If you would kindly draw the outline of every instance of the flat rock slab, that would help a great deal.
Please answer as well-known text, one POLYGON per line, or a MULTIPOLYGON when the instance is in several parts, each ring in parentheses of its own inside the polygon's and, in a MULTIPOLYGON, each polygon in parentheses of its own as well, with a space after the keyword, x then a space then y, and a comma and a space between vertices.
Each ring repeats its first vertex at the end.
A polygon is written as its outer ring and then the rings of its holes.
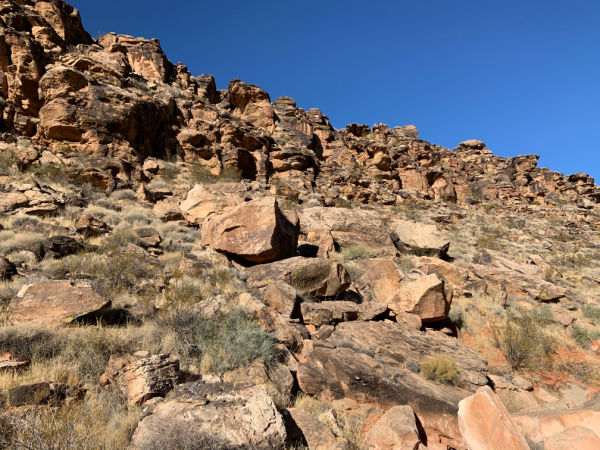
POLYGON ((387 311, 387 305, 383 303, 369 302, 359 304, 348 301, 326 301, 322 302, 305 302, 300 305, 302 317, 304 322, 317 326, 327 325, 326 324, 360 320, 371 320, 387 311))
POLYGON ((8 304, 8 310, 11 321, 16 324, 29 324, 38 326, 55 327, 70 323, 77 319, 92 315, 109 306, 110 301, 96 293, 88 284, 79 282, 60 280, 34 283, 23 287, 12 301, 8 304))
POLYGON ((242 387, 235 387, 231 384, 218 381, 202 381, 179 385, 168 394, 165 400, 157 405, 151 414, 143 418, 139 423, 132 437, 131 449, 160 448, 172 448, 176 445, 180 448, 246 448, 283 449, 286 441, 286 432, 283 420, 264 386, 242 387))

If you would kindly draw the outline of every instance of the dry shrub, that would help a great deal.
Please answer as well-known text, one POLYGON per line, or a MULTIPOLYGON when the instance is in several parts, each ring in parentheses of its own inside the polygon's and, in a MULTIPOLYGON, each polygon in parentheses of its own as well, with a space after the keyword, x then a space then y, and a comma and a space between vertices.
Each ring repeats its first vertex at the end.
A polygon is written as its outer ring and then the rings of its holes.
POLYGON ((494 344, 506 358, 510 366, 514 370, 518 370, 525 367, 534 368, 550 362, 550 357, 554 350, 556 344, 554 339, 541 328, 540 321, 536 314, 522 312, 520 315, 510 314, 505 321, 499 324, 494 324, 491 326, 492 338, 494 344))
POLYGON ((434 355, 430 355, 424 358, 419 365, 420 372, 425 378, 439 383, 455 385, 459 382, 459 370, 455 360, 451 356, 440 354, 436 354, 434 355))

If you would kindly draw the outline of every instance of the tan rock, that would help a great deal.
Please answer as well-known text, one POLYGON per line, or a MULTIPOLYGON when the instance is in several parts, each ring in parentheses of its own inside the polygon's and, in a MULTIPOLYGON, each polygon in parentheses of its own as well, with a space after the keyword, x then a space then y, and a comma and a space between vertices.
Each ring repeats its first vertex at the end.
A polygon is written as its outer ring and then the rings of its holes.
POLYGON ((264 386, 255 386, 248 388, 236 388, 218 381, 208 382, 201 381, 180 385, 170 392, 164 401, 156 405, 152 413, 141 420, 134 433, 131 442, 131 449, 143 449, 149 446, 165 448, 196 446, 202 448, 261 448, 284 449, 286 432, 282 419, 264 386))
POLYGON ((88 284, 70 281, 48 281, 31 284, 23 287, 14 299, 9 303, 8 308, 10 319, 13 323, 53 327, 67 324, 77 319, 92 315, 109 306, 111 302, 97 294, 88 284))
POLYGON ((545 450, 563 450, 569 448, 580 450, 596 450, 600 448, 600 437, 592 430, 588 428, 580 426, 573 426, 564 431, 551 436, 545 439, 543 443, 545 450))
POLYGON ((421 441, 418 431, 414 412, 410 406, 405 405, 401 406, 396 406, 388 410, 375 424, 366 435, 364 441, 365 446, 369 449, 386 450, 401 449, 414 450, 418 449, 421 441))
POLYGON ((159 396, 163 397, 177 384, 179 377, 179 361, 165 354, 161 354, 135 359, 135 355, 128 357, 112 358, 109 362, 105 376, 115 382, 129 403, 133 405, 140 405, 150 398, 159 396), (128 363, 129 359, 134 361, 128 363))
POLYGON ((306 444, 309 449, 322 450, 327 450, 336 448, 336 437, 328 427, 311 414, 299 408, 289 408, 285 417, 286 426, 288 433, 288 441, 298 446, 306 444))
POLYGON ((358 320, 371 320, 387 311, 387 305, 384 303, 368 302, 359 304, 349 301, 325 301, 323 302, 302 302, 300 305, 303 321, 306 323, 318 326, 335 323, 358 320))
POLYGON ((395 245, 399 250, 411 252, 421 256, 436 256, 443 259, 447 254, 450 244, 447 235, 439 230, 435 225, 425 224, 402 220, 395 220, 391 226, 391 237, 395 245))
POLYGON ((404 277, 394 262, 392 258, 384 258, 380 259, 369 259, 363 263, 364 273, 356 283, 361 292, 370 293, 373 300, 387 304, 393 300, 404 277))
POLYGON ((252 286, 259 288, 267 286, 272 281, 280 280, 294 287, 299 294, 317 297, 332 297, 343 293, 350 285, 350 278, 343 265, 332 260, 317 258, 294 257, 281 261, 249 267, 244 270, 248 275, 248 283, 252 286))
POLYGON ((202 243, 210 246, 216 250, 242 260, 257 263, 266 263, 293 256, 296 252, 299 229, 299 221, 291 222, 280 210, 277 201, 273 198, 262 198, 225 210, 219 214, 215 214, 207 218, 203 226, 202 243))
POLYGON ((441 320, 446 318, 448 314, 451 302, 447 299, 444 287, 444 283, 434 274, 419 278, 414 281, 406 282, 400 285, 395 297, 388 304, 389 308, 394 312, 398 314, 405 312, 418 315, 424 323, 441 320))
POLYGON ((190 223, 199 225, 203 223, 206 218, 213 214, 219 213, 228 207, 236 206, 241 200, 233 196, 224 195, 210 190, 202 185, 198 184, 187 193, 186 198, 178 205, 185 216, 190 223))
POLYGON ((461 433, 467 445, 470 450, 487 450, 492 448, 521 449, 528 450, 529 446, 508 412, 491 388, 485 386, 478 389, 477 393, 460 401, 459 405, 458 418, 461 433))

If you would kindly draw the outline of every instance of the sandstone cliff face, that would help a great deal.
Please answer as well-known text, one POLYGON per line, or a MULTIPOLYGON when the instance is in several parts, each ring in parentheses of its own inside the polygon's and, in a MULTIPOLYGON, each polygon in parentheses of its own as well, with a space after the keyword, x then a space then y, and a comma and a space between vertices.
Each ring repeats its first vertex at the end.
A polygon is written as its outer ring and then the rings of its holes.
POLYGON ((383 124, 372 126, 353 124, 342 130, 336 130, 318 109, 304 110, 297 107, 293 99, 285 97, 272 101, 264 90, 236 79, 230 82, 227 91, 218 91, 211 75, 192 76, 185 66, 171 64, 157 41, 112 34, 93 40, 82 27, 78 12, 63 1, 5 1, 0 2, 0 88, 2 111, 1 129, 17 135, 32 137, 34 143, 54 149, 69 148, 73 154, 118 158, 141 164, 147 157, 174 158, 199 163, 215 174, 229 167, 237 169, 244 178, 268 181, 280 179, 282 188, 303 194, 319 193, 327 206, 341 200, 367 203, 396 204, 412 193, 427 199, 460 202, 490 200, 531 202, 548 204, 585 198, 595 202, 600 201, 600 192, 591 178, 583 174, 568 176, 537 167, 537 155, 502 158, 494 156, 482 141, 470 140, 451 150, 421 140, 414 126, 390 128, 383 124))

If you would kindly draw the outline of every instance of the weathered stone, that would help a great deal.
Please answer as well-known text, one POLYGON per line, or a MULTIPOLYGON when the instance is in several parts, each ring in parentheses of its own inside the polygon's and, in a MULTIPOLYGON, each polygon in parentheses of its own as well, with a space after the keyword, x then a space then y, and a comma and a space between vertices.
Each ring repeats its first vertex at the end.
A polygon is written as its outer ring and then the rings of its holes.
POLYGON ((270 282, 278 280, 283 281, 295 288, 299 294, 317 297, 332 297, 342 293, 350 286, 350 278, 345 269, 341 264, 331 260, 316 258, 295 257, 273 263, 254 266, 244 269, 248 275, 248 284, 258 288, 267 286, 270 282))
POLYGON ((376 317, 384 313, 387 309, 387 305, 383 303, 369 302, 359 304, 349 301, 325 301, 323 302, 302 302, 300 305, 302 317, 305 323, 320 326, 327 324, 358 320, 372 320, 376 317))
POLYGON ((103 221, 101 220, 86 214, 81 214, 83 215, 78 216, 75 223, 75 227, 77 232, 87 237, 93 237, 108 233, 110 231, 110 227, 103 221))
POLYGON ((220 213, 208 217, 203 225, 202 243, 230 256, 249 262, 260 263, 266 263, 293 256, 296 252, 299 229, 298 219, 291 221, 280 211, 276 198, 264 198, 251 201, 236 207, 229 208, 220 213))
POLYGON ((487 450, 492 448, 529 449, 529 446, 505 407, 490 387, 484 386, 479 389, 477 393, 460 401, 458 415, 459 426, 463 437, 469 449, 476 450, 487 450))
POLYGON ((264 386, 256 386, 248 388, 235 388, 228 383, 201 381, 180 385, 170 392, 164 401, 156 405, 152 413, 141 420, 132 436, 131 447, 135 449, 146 449, 149 445, 167 448, 175 446, 197 446, 211 448, 263 448, 284 449, 286 433, 282 419, 264 386))
POLYGON ((327 450, 336 448, 336 437, 328 427, 312 415, 302 409, 296 408, 290 408, 284 412, 284 418, 288 435, 288 443, 292 446, 296 446, 307 445, 309 449, 322 450, 327 450))
POLYGON ((396 406, 388 410, 375 424, 366 435, 364 441, 366 448, 376 450, 385 450, 400 449, 415 450, 419 448, 421 441, 418 431, 414 412, 410 406, 402 405, 404 406, 396 406))
POLYGON ((406 282, 400 285, 396 294, 392 300, 388 303, 389 308, 394 312, 398 313, 407 312, 413 314, 418 315, 424 323, 441 320, 447 317, 450 307, 450 302, 447 298, 444 288, 444 283, 434 274, 422 277, 414 281, 406 282))
POLYGON ((67 324, 77 319, 92 316, 110 305, 110 301, 95 293, 91 287, 85 283, 69 281, 46 281, 27 285, 22 288, 17 295, 8 305, 8 312, 12 323, 53 327, 67 324))
POLYGON ((116 358, 111 357, 105 375, 107 379, 113 381, 119 388, 129 403, 133 405, 140 405, 149 399, 158 396, 163 397, 177 384, 179 377, 179 361, 164 354, 159 355, 146 356, 139 359, 134 355, 116 358))
POLYGON ((443 259, 447 254, 450 244, 448 238, 444 233, 439 231, 435 225, 431 225, 401 220, 397 220, 392 223, 391 230, 391 237, 394 244, 399 250, 412 252, 420 256, 436 256, 443 259))
POLYGON ((54 236, 42 242, 42 249, 43 255, 47 258, 60 258, 77 253, 83 250, 84 248, 83 244, 68 236, 54 236))

